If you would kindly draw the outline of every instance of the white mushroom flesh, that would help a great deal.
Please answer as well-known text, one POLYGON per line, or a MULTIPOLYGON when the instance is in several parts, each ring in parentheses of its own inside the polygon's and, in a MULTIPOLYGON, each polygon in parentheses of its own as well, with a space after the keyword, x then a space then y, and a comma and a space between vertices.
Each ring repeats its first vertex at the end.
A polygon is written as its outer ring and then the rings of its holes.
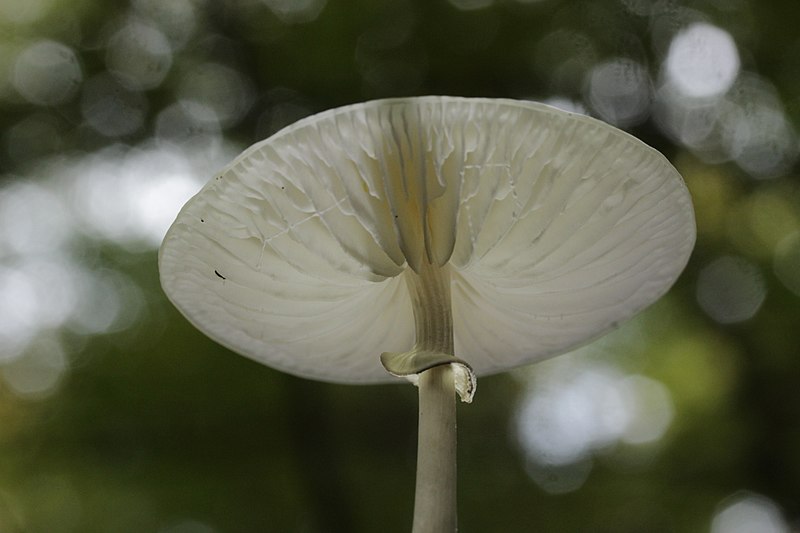
POLYGON ((425 97, 375 101, 332 110, 300 121, 248 149, 187 203, 166 236, 159 259, 162 284, 169 297, 192 323, 224 346, 275 368, 304 377, 344 383, 372 383, 392 380, 377 358, 382 352, 408 352, 416 340, 411 298, 402 274, 410 268, 417 272, 424 263, 446 267, 450 273, 455 354, 481 375, 495 373, 562 353, 590 341, 655 301, 668 290, 684 267, 694 244, 695 228, 691 200, 682 179, 664 156, 635 138, 600 121, 530 102, 442 97, 425 97))

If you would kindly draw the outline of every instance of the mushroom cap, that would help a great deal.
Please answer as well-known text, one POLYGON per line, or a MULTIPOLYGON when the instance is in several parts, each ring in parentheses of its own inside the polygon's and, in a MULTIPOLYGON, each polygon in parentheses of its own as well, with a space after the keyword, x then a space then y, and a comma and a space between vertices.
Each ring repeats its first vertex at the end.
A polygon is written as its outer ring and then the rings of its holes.
POLYGON ((307 117, 247 149, 186 204, 167 233, 159 254, 160 279, 167 295, 188 320, 220 344, 274 368, 303 377, 342 383, 374 383, 398 380, 385 371, 378 358, 383 351, 409 351, 415 340, 413 311, 402 273, 426 260, 437 265, 450 264, 455 353, 480 376, 500 372, 569 351, 607 332, 665 294, 684 268, 695 242, 695 222, 690 196, 679 174, 663 155, 632 136, 595 119, 527 101, 446 97, 420 97, 379 100, 343 107, 307 117))

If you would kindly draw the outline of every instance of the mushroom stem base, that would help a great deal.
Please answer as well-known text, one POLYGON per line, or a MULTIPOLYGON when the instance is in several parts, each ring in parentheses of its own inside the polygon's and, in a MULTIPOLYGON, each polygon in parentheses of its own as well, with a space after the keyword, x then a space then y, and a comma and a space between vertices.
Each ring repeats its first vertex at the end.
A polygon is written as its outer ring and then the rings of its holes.
POLYGON ((412 533, 444 533, 455 532, 457 527, 456 468, 456 407, 453 368, 449 365, 442 365, 423 372, 419 377, 419 426, 417 472, 413 526, 412 533))

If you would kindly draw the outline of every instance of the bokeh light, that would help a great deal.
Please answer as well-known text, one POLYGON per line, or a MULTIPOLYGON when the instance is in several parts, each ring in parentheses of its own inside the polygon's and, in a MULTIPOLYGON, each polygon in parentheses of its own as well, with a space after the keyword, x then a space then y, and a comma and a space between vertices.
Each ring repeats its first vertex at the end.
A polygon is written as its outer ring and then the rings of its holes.
POLYGON ((16 359, 38 332, 37 322, 39 307, 37 302, 36 287, 26 275, 18 269, 3 268, 0 272, 0 312, 0 351, 5 359, 16 359))
POLYGON ((325 7, 327 0, 261 0, 272 12, 276 16, 285 23, 292 24, 309 23, 316 19, 325 7))
POLYGON ((603 449, 619 441, 631 444, 645 444, 659 440, 667 430, 673 417, 673 406, 669 391, 658 381, 636 374, 626 375, 611 367, 590 367, 574 375, 553 377, 546 380, 537 380, 520 407, 517 424, 521 443, 531 459, 539 463, 561 466, 577 462, 591 456, 591 452, 603 449))
POLYGON ((711 98, 724 94, 731 86, 739 73, 740 61, 735 42, 729 33, 715 26, 704 23, 695 23, 679 32, 671 42, 665 64, 668 83, 672 83, 682 95, 692 98, 711 98))
POLYGON ((109 38, 106 55, 106 63, 109 72, 117 78, 123 85, 132 90, 143 90, 152 89, 159 86, 170 71, 173 59, 171 46, 165 35, 157 28, 150 24, 134 19, 130 19, 109 38))
POLYGON ((564 97, 555 96, 544 100, 543 103, 573 113, 582 114, 587 115, 587 111, 581 102, 564 97))
POLYGON ((708 163, 719 163, 733 160, 746 172, 754 178, 772 178, 785 174, 798 159, 798 140, 795 130, 786 117, 783 105, 773 86, 761 77, 752 73, 743 73, 722 93, 704 98, 687 97, 677 89, 674 83, 664 82, 657 92, 657 120, 668 134, 691 149, 708 163))
POLYGON ((628 127, 633 126, 643 121, 649 113, 651 98, 651 84, 649 76, 644 66, 630 59, 624 58, 617 58, 595 66, 589 75, 588 100, 592 107, 601 118, 610 123, 622 127, 628 127))
POLYGON ((774 270, 776 275, 785 286, 795 294, 800 296, 800 232, 795 232, 786 236, 778 245, 775 252, 774 265, 774 270))
POLYGON ((664 384, 656 380, 640 375, 629 375, 619 385, 620 393, 628 410, 627 420, 623 431, 620 436, 622 441, 628 444, 638 445, 656 442, 664 436, 672 421, 674 414, 674 409, 671 394, 664 384))
POLYGON ((43 17, 51 8, 55 0, 8 0, 0 3, 0 19, 15 25, 24 25, 34 23, 43 17))
POLYGON ((518 443, 526 458, 526 469, 532 480, 547 493, 561 494, 578 490, 589 478, 595 458, 623 446, 645 447, 657 444, 667 432, 676 413, 670 390, 658 380, 626 369, 608 356, 626 346, 633 346, 640 342, 642 330, 631 327, 613 335, 598 346, 590 346, 574 353, 540 364, 532 371, 518 373, 526 388, 516 412, 514 425, 518 443))
POLYGON ((199 190, 206 178, 204 163, 211 163, 211 168, 219 168, 222 164, 214 158, 224 158, 227 153, 202 153, 194 152, 193 156, 174 148, 158 148, 130 149, 120 146, 112 146, 94 155, 61 165, 61 175, 69 177, 69 195, 74 204, 77 218, 82 224, 82 230, 97 237, 132 246, 142 245, 154 248, 159 244, 178 211, 185 201, 199 190))
POLYGON ((585 458, 595 449, 610 445, 623 433, 629 417, 618 386, 623 377, 609 368, 589 368, 563 381, 553 381, 548 388, 540 383, 522 403, 518 420, 520 439, 526 451, 539 462, 560 465, 573 463, 585 458))
POLYGON ((786 119, 781 101, 774 87, 764 79, 755 75, 747 75, 741 77, 731 90, 722 109, 722 127, 723 145, 730 156, 746 171, 757 178, 775 177, 784 173, 792 166, 797 159, 798 152, 797 139, 794 129, 786 119))
POLYGON ((190 0, 172 0, 165 2, 158 0, 132 0, 132 4, 137 14, 151 23, 157 25, 169 42, 172 49, 177 50, 182 49, 196 31, 198 27, 197 15, 194 2, 190 0))
MULTIPOLYGON (((210 167, 221 167, 231 153, 220 149, 216 152, 190 153, 171 146, 134 149, 119 144, 90 155, 55 159, 38 168, 39 179, 17 179, 0 189, 0 371, 9 390, 16 396, 27 399, 43 399, 54 393, 71 366, 68 348, 62 342, 59 330, 83 337, 102 335, 128 330, 143 319, 148 304, 141 288, 128 274, 116 269, 93 264, 91 258, 81 257, 79 243, 83 240, 112 242, 136 250, 152 250, 157 246, 183 203, 200 188, 210 167)), ((104 128, 118 127, 120 123, 101 121, 104 128)), ((103 83, 115 84, 111 78, 104 78, 103 83)))
POLYGON ((201 102, 214 113, 215 120, 224 127, 230 127, 239 122, 250 109, 254 101, 255 93, 252 83, 239 72, 226 66, 214 63, 206 63, 195 67, 185 76, 180 85, 178 93, 180 99, 184 101, 201 102))
POLYGON ((64 251, 69 245, 74 233, 74 217, 69 207, 61 196, 55 191, 33 181, 18 180, 0 190, 0 256, 4 257, 40 254, 58 254, 64 251))
POLYGON ((155 131, 155 139, 167 148, 171 146, 180 149, 191 149, 201 151, 219 151, 221 142, 221 127, 217 116, 213 109, 203 103, 191 100, 178 100, 159 112, 156 118, 155 131))
POLYGON ((56 341, 44 338, 37 341, 27 349, 23 355, 3 364, 0 371, 5 382, 15 394, 25 398, 40 398, 54 393, 58 383, 65 373, 68 367, 67 357, 61 345, 56 341))
POLYGON ((34 43, 25 48, 18 56, 15 64, 13 82, 16 89, 25 99, 32 103, 40 105, 55 105, 63 103, 71 99, 76 93, 83 79, 83 73, 76 54, 73 50, 64 44, 48 40, 43 40, 34 43))
POLYGON ((120 137, 132 134, 138 131, 143 127, 148 109, 148 101, 142 93, 130 90, 108 73, 101 73, 86 81, 81 97, 81 110, 84 118, 89 125, 99 133, 110 138, 120 137))
POLYGON ((769 499, 757 494, 744 492, 732 496, 722 503, 718 512, 714 515, 711 527, 711 533, 789 533, 790 529, 777 505, 769 499))
POLYGON ((702 269, 699 275, 697 283, 697 300, 703 310, 713 319, 721 324, 732 324, 745 321, 754 317, 763 303, 767 295, 767 287, 762 274, 758 266, 741 257, 725 256, 713 261, 702 269))

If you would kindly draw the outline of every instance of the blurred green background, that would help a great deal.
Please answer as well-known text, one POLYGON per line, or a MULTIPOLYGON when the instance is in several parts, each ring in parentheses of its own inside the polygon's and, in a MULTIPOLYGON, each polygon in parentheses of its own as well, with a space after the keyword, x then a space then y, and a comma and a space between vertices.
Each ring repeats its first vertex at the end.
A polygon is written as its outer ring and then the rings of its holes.
POLYGON ((410 386, 345 387, 299 380, 234 355, 203 337, 178 315, 158 287, 156 248, 182 203, 241 149, 305 115, 344 104, 385 96, 435 94, 531 98, 598 117, 631 132, 664 152, 684 175, 697 207, 698 244, 685 274, 664 299, 608 337, 581 350, 517 372, 481 380, 474 404, 459 406, 459 519, 461 532, 646 532, 781 533, 800 530, 800 190, 797 125, 800 121, 800 4, 795 0, 601 0, 1 0, 0 16, 0 533, 139 532, 177 533, 409 531, 411 519, 416 439, 416 390, 410 386))

